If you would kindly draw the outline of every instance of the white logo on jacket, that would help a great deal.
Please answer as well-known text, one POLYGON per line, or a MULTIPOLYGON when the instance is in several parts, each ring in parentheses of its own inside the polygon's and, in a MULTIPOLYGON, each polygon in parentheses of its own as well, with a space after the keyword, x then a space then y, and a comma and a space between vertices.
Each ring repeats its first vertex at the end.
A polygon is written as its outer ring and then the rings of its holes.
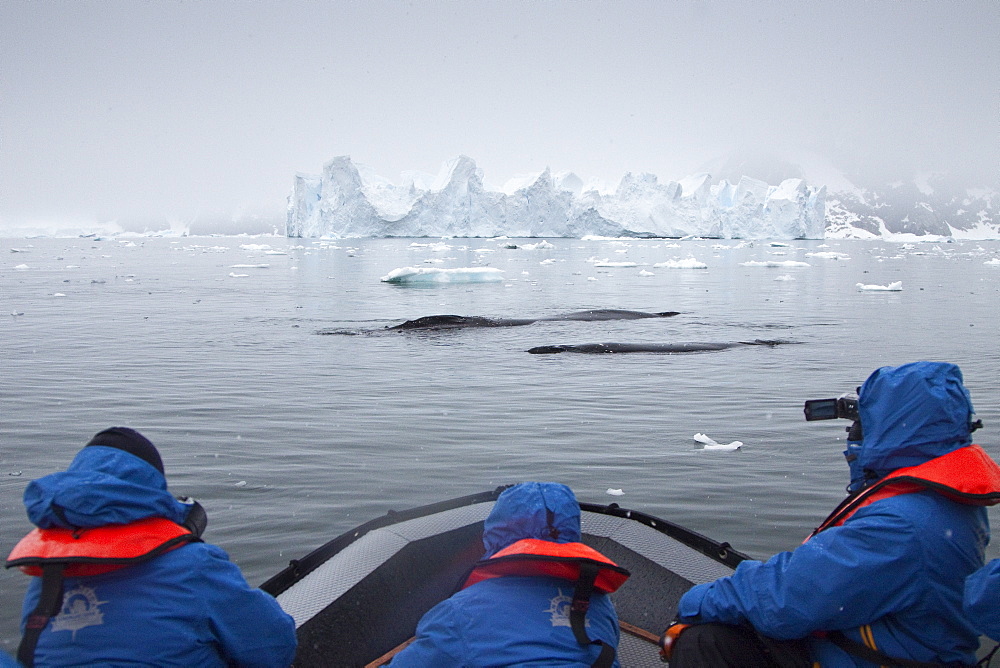
POLYGON ((98 607, 108 601, 99 601, 94 589, 83 586, 79 586, 65 593, 60 613, 52 620, 52 631, 71 631, 75 641, 75 632, 83 628, 103 624, 103 614, 98 607))
MULTIPOLYGON (((551 623, 553 627, 563 626, 567 627, 571 627, 570 616, 570 612, 572 605, 572 597, 565 595, 559 588, 557 596, 551 598, 549 608, 543 611, 551 614, 551 623)), ((590 620, 585 618, 585 626, 590 626, 590 620)))

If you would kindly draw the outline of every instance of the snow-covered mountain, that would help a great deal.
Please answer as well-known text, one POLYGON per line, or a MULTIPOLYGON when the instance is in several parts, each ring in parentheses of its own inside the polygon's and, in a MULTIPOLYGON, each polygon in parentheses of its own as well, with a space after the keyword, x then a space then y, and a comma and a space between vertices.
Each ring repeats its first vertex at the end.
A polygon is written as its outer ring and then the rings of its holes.
POLYGON ((993 188, 957 188, 942 174, 926 174, 885 184, 861 184, 816 155, 790 159, 730 157, 705 166, 705 171, 681 180, 662 183, 652 174, 626 174, 613 192, 587 185, 573 173, 551 173, 548 169, 535 176, 513 180, 500 190, 484 187, 482 173, 471 158, 461 156, 445 164, 438 176, 404 173, 402 184, 395 184, 352 162, 349 156, 338 156, 325 165, 321 176, 297 175, 289 199, 286 233, 291 237, 533 237, 631 236, 640 237, 703 237, 761 239, 871 238, 904 235, 1000 239, 1000 218, 995 214, 1000 197, 993 188))

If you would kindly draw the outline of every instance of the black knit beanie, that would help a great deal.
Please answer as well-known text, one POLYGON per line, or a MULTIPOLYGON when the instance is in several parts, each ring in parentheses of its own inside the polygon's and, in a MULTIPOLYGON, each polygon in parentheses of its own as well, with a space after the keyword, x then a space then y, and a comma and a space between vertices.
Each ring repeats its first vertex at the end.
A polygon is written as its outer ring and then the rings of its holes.
POLYGON ((154 467, 162 474, 164 473, 163 463, 156 447, 145 437, 135 430, 125 427, 113 427, 97 433, 85 446, 103 446, 115 448, 129 453, 145 461, 154 467))

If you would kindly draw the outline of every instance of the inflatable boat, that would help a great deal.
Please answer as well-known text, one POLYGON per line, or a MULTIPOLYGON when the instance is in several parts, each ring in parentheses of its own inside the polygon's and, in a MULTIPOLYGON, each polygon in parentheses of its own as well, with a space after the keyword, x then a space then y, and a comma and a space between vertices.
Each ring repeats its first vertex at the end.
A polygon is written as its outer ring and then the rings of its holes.
MULTIPOLYGON (((341 535, 288 566, 262 585, 295 620, 299 642, 295 667, 383 666, 412 639, 418 622, 426 611, 455 592, 473 564, 483 556, 482 535, 484 521, 503 488, 381 516, 341 535)), ((673 618, 679 597, 694 584, 708 582, 731 573, 746 556, 729 547, 666 520, 617 506, 580 503, 583 541, 630 571, 632 577, 612 596, 622 628, 618 656, 622 667, 661 666, 656 640, 673 618)))

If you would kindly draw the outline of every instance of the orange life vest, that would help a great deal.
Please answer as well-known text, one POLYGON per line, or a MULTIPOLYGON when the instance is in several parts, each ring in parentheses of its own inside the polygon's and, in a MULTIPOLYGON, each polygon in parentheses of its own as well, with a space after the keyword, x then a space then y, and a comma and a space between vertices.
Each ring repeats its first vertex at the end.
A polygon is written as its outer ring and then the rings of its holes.
POLYGON ((153 517, 126 524, 72 530, 61 528, 33 529, 11 551, 6 564, 7 568, 16 566, 28 575, 40 576, 46 563, 65 563, 64 577, 90 576, 117 570, 152 558, 187 543, 199 540, 198 536, 189 529, 164 518, 153 517))
POLYGON ((1000 503, 1000 468, 980 446, 974 444, 956 450, 918 465, 895 470, 854 496, 846 498, 807 539, 828 528, 841 525, 857 511, 881 499, 926 490, 932 490, 955 502, 971 505, 988 506, 1000 503))
POLYGON ((574 593, 569 613, 570 626, 577 642, 582 645, 594 644, 601 647, 601 652, 591 668, 609 668, 614 662, 616 653, 614 648, 599 640, 591 640, 586 633, 586 616, 589 606, 591 593, 595 589, 605 593, 615 592, 631 574, 597 551, 579 542, 561 543, 536 539, 523 539, 512 544, 474 565, 463 585, 463 589, 488 579, 506 576, 550 576, 575 582, 574 593))
POLYGON ((550 576, 573 581, 579 580, 582 564, 591 564, 598 569, 594 584, 595 588, 605 593, 613 593, 628 579, 630 573, 597 551, 582 543, 558 543, 536 539, 522 539, 497 552, 491 557, 476 564, 465 581, 464 588, 488 579, 510 575, 550 576))

